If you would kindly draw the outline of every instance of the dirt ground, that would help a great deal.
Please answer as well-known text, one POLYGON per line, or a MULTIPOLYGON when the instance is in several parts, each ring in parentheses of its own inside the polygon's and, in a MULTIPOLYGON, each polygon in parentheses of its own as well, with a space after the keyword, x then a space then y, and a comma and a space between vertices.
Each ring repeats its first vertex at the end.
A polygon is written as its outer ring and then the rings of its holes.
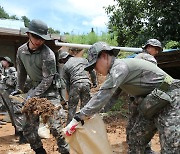
MULTIPOLYGON (((113 152, 113 154, 126 154, 127 152, 126 136, 125 131, 126 123, 126 119, 124 118, 119 114, 115 115, 117 116, 111 116, 104 119, 106 125, 109 142, 112 148, 113 152)), ((11 123, 7 123, 7 124, 2 126, 2 128, 0 128, 0 154, 34 154, 34 153, 30 148, 29 144, 26 144, 20 145, 16 142, 18 141, 16 137, 14 135, 14 127, 12 127, 11 123)), ((49 138, 51 139, 42 139, 44 147, 47 151, 48 154, 58 154, 57 149, 56 143, 53 137, 49 138)), ((152 140, 152 146, 153 150, 159 153, 160 149, 159 142, 158 134, 156 134, 152 140)))

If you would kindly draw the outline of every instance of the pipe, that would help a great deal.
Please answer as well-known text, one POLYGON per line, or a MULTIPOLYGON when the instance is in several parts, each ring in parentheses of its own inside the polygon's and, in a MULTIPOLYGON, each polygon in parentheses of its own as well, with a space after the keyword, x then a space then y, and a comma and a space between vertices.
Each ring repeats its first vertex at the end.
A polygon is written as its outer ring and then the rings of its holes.
MULTIPOLYGON (((55 40, 55 45, 58 46, 64 46, 71 47, 80 48, 84 48, 88 49, 92 46, 91 45, 83 44, 67 43, 64 43, 60 42, 57 40, 55 40)), ((128 47, 119 47, 111 46, 111 48, 122 50, 122 51, 135 52, 137 53, 142 52, 142 48, 138 48, 128 47)))

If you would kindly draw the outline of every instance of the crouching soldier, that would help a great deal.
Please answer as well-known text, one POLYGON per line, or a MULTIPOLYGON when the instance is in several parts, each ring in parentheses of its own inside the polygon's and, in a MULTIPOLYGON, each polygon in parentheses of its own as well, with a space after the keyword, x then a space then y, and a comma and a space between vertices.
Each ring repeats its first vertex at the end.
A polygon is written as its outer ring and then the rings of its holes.
POLYGON ((97 72, 107 76, 106 80, 99 90, 90 100, 85 107, 84 107, 78 112, 70 123, 64 128, 66 135, 70 135, 76 130, 76 126, 85 119, 90 117, 94 114, 100 111, 108 102, 112 102, 118 100, 119 93, 123 90, 132 96, 134 96, 138 103, 138 116, 136 119, 136 123, 129 133, 128 149, 128 153, 133 154, 144 154, 146 146, 154 135, 157 130, 158 130, 160 138, 161 149, 161 153, 166 154, 175 154, 179 153, 180 145, 180 80, 174 79, 161 69, 157 66, 152 63, 142 59, 129 58, 123 59, 116 59, 117 52, 104 42, 99 42, 92 45, 88 52, 88 59, 89 63, 85 69, 89 70, 94 68, 97 72))

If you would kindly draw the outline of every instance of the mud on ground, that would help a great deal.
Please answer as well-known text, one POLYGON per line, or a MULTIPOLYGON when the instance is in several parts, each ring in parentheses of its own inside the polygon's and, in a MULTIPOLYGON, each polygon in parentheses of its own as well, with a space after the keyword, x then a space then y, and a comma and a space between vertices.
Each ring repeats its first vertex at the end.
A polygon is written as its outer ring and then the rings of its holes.
MULTIPOLYGON (((113 150, 113 154, 126 154, 127 152, 126 136, 125 132, 126 122, 126 118, 122 117, 122 115, 120 114, 115 114, 117 115, 112 115, 108 117, 104 118, 105 123, 106 125, 108 137, 110 144, 113 150)), ((14 134, 14 127, 12 127, 11 123, 7 123, 7 125, 3 125, 1 129, 0 127, 0 154, 34 154, 34 153, 30 148, 29 144, 27 144, 19 145, 17 141, 18 141, 14 134)), ((46 150, 48 154, 58 154, 56 143, 56 142, 52 136, 50 139, 42 139, 44 147, 46 150)), ((152 140, 152 148, 157 152, 161 151, 160 150, 158 134, 156 134, 152 140)))

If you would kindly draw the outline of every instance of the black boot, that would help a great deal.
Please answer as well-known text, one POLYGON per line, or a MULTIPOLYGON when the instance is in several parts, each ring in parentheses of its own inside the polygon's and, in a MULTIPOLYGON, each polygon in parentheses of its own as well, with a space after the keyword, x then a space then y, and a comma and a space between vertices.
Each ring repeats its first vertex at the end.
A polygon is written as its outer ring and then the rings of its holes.
POLYGON ((24 144, 28 143, 27 139, 25 138, 22 131, 20 131, 19 133, 18 131, 19 140, 19 144, 24 144))
POLYGON ((39 147, 41 148, 33 149, 34 150, 36 154, 47 154, 44 148, 43 147, 39 147))

